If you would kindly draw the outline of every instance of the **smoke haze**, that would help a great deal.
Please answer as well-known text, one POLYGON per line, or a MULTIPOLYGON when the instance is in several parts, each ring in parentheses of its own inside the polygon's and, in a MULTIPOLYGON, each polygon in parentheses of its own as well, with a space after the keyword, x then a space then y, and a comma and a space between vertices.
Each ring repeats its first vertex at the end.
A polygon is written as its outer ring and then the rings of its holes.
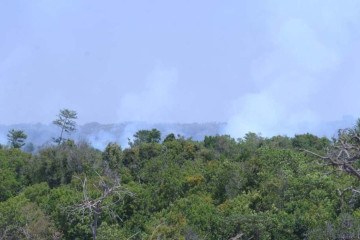
MULTIPOLYGON (((110 1, 80 0, 46 1, 4 0, 0 2, 0 29, 3 34, 0 40, 0 124, 39 123, 49 124, 61 108, 69 108, 78 111, 80 125, 95 121, 106 124, 133 121, 152 124, 159 123, 228 122, 220 131, 240 138, 249 130, 266 136, 310 132, 324 134, 335 132, 337 127, 353 122, 360 114, 358 105, 360 84, 360 2, 356 0, 296 0, 194 1, 110 1)), ((106 130, 97 133, 91 140, 102 146, 102 139, 114 139, 119 137, 106 130)), ((128 135, 139 127, 129 127, 129 134, 122 136, 121 142, 126 142, 128 135)), ((0 142, 6 141, 6 136, 0 135, 0 142)))
MULTIPOLYGON (((354 101, 355 96, 348 92, 344 94, 343 89, 359 89, 359 81, 354 81, 349 84, 350 80, 342 77, 348 75, 343 66, 348 58, 354 58, 354 49, 358 48, 356 41, 358 35, 354 25, 359 19, 359 2, 351 1, 340 2, 336 1, 272 1, 269 5, 270 16, 268 20, 269 35, 268 40, 272 47, 267 53, 252 61, 251 72, 251 77, 255 86, 254 91, 245 94, 233 101, 232 112, 226 132, 236 136, 243 136, 247 131, 259 132, 266 136, 281 134, 291 135, 303 132, 321 132, 322 125, 329 121, 339 120, 345 115, 353 115, 358 116, 359 112, 354 101)), ((357 76, 357 69, 349 70, 357 76)))

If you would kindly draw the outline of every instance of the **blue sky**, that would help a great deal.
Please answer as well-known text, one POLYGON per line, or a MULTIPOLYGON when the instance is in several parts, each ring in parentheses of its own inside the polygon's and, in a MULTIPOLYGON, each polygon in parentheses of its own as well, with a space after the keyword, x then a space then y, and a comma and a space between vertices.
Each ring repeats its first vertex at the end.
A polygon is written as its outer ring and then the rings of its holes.
POLYGON ((190 1, 183 1, 57 0, 0 0, 0 124, 19 123, 51 122, 60 108, 69 108, 78 111, 80 123, 93 122, 110 123, 128 121, 165 122, 205 122, 218 121, 230 123, 226 131, 238 137, 248 131, 260 132, 265 135, 280 134, 291 134, 315 129, 327 121, 340 121, 345 115, 357 118, 360 114, 359 102, 360 78, 360 0, 296 0, 190 1))

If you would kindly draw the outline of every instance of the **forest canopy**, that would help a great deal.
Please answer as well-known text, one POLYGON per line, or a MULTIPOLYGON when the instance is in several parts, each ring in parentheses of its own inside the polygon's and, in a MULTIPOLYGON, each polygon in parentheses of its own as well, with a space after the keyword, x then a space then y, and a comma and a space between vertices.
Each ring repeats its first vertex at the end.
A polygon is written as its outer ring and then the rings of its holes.
POLYGON ((164 136, 156 129, 138 131, 128 147, 123 149, 116 143, 109 143, 102 152, 85 142, 76 142, 61 135, 56 142, 40 149, 37 153, 30 154, 11 144, 0 149, 0 239, 234 239, 357 239, 360 233, 360 192, 359 179, 349 171, 349 166, 358 169, 359 148, 351 149, 351 159, 346 159, 346 152, 342 160, 351 160, 350 165, 335 165, 328 159, 345 139, 353 146, 359 146, 356 136, 360 131, 355 127, 339 133, 338 137, 331 140, 310 134, 303 134, 292 137, 280 136, 266 138, 254 133, 249 133, 239 140, 227 135, 206 136, 203 141, 196 141, 172 134, 164 136))

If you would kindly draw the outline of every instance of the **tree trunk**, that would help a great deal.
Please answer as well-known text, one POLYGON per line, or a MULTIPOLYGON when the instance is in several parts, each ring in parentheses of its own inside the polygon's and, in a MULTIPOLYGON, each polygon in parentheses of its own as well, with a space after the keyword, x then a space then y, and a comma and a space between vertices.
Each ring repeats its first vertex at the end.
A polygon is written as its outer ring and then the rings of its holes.
POLYGON ((96 240, 97 232, 98 223, 98 219, 100 212, 100 206, 99 208, 98 204, 94 210, 94 218, 93 222, 91 226, 93 238, 93 240, 96 240))

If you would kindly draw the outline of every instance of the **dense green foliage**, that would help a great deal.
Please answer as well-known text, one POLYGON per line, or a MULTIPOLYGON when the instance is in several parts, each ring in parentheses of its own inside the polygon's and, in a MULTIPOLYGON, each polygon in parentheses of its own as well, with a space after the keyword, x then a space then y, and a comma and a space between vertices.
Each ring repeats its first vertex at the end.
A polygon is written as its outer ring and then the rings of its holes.
POLYGON ((360 183, 357 179, 345 173, 323 165, 313 156, 304 153, 301 149, 307 149, 322 154, 332 141, 309 134, 299 135, 292 138, 281 136, 265 138, 250 132, 242 139, 235 140, 229 136, 208 136, 201 143, 170 134, 161 142, 161 133, 155 129, 138 132, 129 148, 123 149, 115 143, 110 143, 102 153, 85 143, 78 143, 68 140, 58 145, 46 147, 32 155, 18 149, 0 148, 0 239, 92 239, 95 226, 97 239, 257 239, 358 239, 360 226, 360 196, 349 188, 357 189, 360 183), (79 207, 83 203, 103 199, 96 214, 90 214, 79 207), (109 187, 113 179, 121 178, 121 189, 111 196, 109 187), (94 226, 94 215, 98 222, 94 226))

